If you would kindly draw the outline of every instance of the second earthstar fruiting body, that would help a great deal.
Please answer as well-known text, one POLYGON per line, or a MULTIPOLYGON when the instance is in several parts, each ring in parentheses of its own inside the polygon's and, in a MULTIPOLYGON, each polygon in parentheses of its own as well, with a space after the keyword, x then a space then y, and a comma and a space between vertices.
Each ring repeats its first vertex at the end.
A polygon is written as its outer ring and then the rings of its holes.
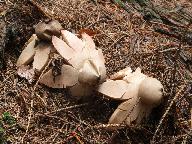
POLYGON ((105 82, 99 86, 98 91, 108 97, 113 99, 124 100, 117 108, 114 112, 110 118, 108 123, 111 124, 123 124, 130 125, 134 123, 135 124, 140 124, 142 120, 148 116, 153 108, 157 106, 161 102, 163 94, 162 91, 163 87, 161 83, 157 79, 153 78, 147 76, 142 73, 140 68, 137 68, 135 72, 131 72, 133 71, 129 67, 125 69, 120 71, 112 76, 111 75, 111 80, 109 80, 105 82))

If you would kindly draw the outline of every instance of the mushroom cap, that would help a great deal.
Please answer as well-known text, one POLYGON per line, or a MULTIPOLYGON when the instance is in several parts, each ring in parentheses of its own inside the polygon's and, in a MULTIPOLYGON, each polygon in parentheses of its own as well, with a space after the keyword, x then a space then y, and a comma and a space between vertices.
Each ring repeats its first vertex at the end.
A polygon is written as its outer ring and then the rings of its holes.
POLYGON ((153 105, 158 105, 161 101, 163 94, 162 89, 163 91, 163 86, 160 81, 154 78, 148 77, 144 79, 141 83, 139 88, 139 92, 138 93, 139 97, 141 97, 141 101, 146 104, 153 105))
POLYGON ((60 23, 56 20, 53 20, 47 23, 43 22, 38 23, 35 28, 35 32, 38 38, 43 40, 47 40, 50 41, 52 36, 55 35, 53 36, 58 36, 60 35, 60 31, 63 29, 60 23))
POLYGON ((33 59, 35 54, 35 47, 37 39, 37 37, 34 33, 25 45, 25 48, 24 49, 20 55, 17 61, 17 64, 16 64, 18 67, 22 65, 26 65, 30 63, 30 61, 31 63, 33 59))

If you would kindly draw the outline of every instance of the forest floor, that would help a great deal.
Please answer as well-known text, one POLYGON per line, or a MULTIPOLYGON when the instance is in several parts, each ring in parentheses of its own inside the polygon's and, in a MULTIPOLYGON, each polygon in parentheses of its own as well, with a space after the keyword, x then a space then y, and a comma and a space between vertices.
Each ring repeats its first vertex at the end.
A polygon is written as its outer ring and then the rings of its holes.
MULTIPOLYGON (((114 1, 106 0, 104 1, 84 0, 5 0, 0 2, 0 12, 1 22, 5 21, 6 28, 5 47, 4 67, 0 72, 0 142, 25 143, 77 143, 81 144, 86 143, 112 143, 116 144, 131 143, 192 143, 191 126, 191 118, 192 72, 191 66, 192 62, 192 45, 174 37, 156 32, 154 28, 159 22, 148 22, 140 12, 132 8, 132 4, 126 4, 133 11, 129 12, 118 5, 114 1), (148 119, 144 121, 141 125, 134 125, 113 131, 106 130, 108 119, 120 102, 100 97, 96 94, 88 101, 78 101, 71 97, 67 90, 59 89, 51 89, 38 84, 34 91, 35 83, 29 84, 26 80, 19 78, 17 74, 16 61, 25 43, 34 32, 34 25, 46 19, 57 19, 62 25, 66 29, 73 32, 78 33, 82 30, 87 29, 95 34, 93 39, 97 47, 102 49, 105 57, 108 76, 128 66, 134 69, 140 67, 143 73, 156 78, 161 81, 164 87, 165 97, 161 105, 153 110, 148 119), (179 54, 188 53, 189 57, 185 59, 179 54)), ((191 2, 184 0, 177 2, 173 0, 168 1, 154 0, 154 3, 170 11, 175 10, 178 5, 186 8, 190 12, 191 2)), ((190 25, 186 25, 190 31, 191 29, 190 25)))

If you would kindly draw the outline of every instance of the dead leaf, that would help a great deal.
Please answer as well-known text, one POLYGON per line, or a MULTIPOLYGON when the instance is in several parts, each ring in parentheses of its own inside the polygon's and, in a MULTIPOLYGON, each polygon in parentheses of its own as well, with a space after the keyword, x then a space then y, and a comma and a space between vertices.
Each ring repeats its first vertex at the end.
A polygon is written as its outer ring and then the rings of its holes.
POLYGON ((84 33, 88 34, 89 36, 93 36, 99 33, 99 31, 98 30, 84 29, 80 29, 78 33, 80 35, 82 35, 84 33))
POLYGON ((25 45, 25 47, 21 54, 20 55, 17 61, 17 64, 15 64, 19 67, 22 65, 26 65, 30 63, 30 61, 31 63, 33 59, 35 54, 35 47, 37 39, 37 37, 34 33, 32 36, 25 45))
POLYGON ((61 69, 61 74, 55 77, 54 77, 52 73, 52 69, 48 71, 48 72, 43 75, 39 82, 42 84, 43 84, 49 87, 56 88, 65 88, 69 86, 75 86, 73 85, 77 84, 78 80, 78 73, 76 69, 75 69, 71 66, 67 65, 63 65, 61 69))

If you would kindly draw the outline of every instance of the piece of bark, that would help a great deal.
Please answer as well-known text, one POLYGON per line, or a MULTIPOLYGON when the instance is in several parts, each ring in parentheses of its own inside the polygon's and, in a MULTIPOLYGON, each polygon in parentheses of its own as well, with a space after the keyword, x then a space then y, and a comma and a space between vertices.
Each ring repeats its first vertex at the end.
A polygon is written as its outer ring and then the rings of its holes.
POLYGON ((36 48, 34 59, 33 64, 33 69, 35 69, 40 72, 42 71, 47 64, 49 60, 49 56, 51 49, 52 45, 51 45, 47 43, 42 42, 38 44, 36 48))
POLYGON ((5 21, 1 18, 0 19, 0 70, 3 66, 4 60, 4 51, 5 47, 6 35, 6 25, 5 21))
POLYGON ((32 36, 25 45, 25 47, 21 54, 20 55, 17 61, 17 64, 15 64, 19 67, 22 65, 26 65, 30 63, 30 61, 31 63, 33 59, 35 54, 35 49, 37 38, 37 37, 34 33, 32 36))
POLYGON ((43 75, 39 82, 42 84, 43 84, 49 87, 56 88, 64 88, 76 85, 78 81, 78 72, 72 67, 68 65, 63 65, 61 69, 61 74, 55 77, 54 77, 52 73, 52 69, 48 71, 48 72, 43 75))

